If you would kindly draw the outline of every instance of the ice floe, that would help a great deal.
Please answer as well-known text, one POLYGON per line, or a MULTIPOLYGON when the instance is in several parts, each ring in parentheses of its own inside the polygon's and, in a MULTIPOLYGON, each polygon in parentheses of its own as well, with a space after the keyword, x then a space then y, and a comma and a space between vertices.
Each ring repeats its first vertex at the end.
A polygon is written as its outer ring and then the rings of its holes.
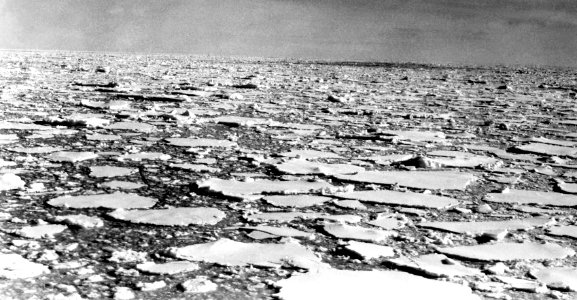
POLYGON ((320 192, 325 189, 333 188, 332 184, 322 181, 317 182, 299 181, 286 181, 262 180, 246 181, 226 180, 215 178, 209 178, 211 179, 197 181, 196 184, 199 188, 231 198, 243 200, 254 200, 262 198, 264 194, 296 194, 316 192, 320 192))
POLYGON ((367 171, 352 175, 334 175, 334 177, 340 180, 369 183, 391 185, 397 184, 401 186, 424 189, 438 189, 461 190, 465 190, 467 186, 477 179, 474 175, 459 172, 443 171, 367 171))
POLYGON ((435 277, 474 276, 478 276, 482 274, 479 269, 465 266, 460 263, 441 254, 429 254, 411 258, 402 256, 398 258, 388 259, 385 261, 401 269, 408 269, 419 275, 423 274, 429 276, 435 277))
POLYGON ((114 181, 106 182, 100 184, 101 187, 113 189, 123 189, 127 190, 136 189, 146 186, 145 184, 132 182, 124 181, 120 181, 112 180, 114 181))
POLYGON ((456 233, 463 233, 476 234, 491 233, 512 230, 525 230, 537 227, 553 224, 555 221, 550 218, 544 217, 537 217, 533 218, 516 219, 499 221, 480 221, 472 222, 474 221, 451 222, 423 222, 418 224, 419 227, 429 228, 456 233))
POLYGON ((0 174, 0 191, 10 190, 23 188, 26 183, 17 175, 10 173, 6 173, 4 174, 0 174))
POLYGON ((156 126, 145 123, 139 122, 122 121, 124 122, 117 122, 112 124, 105 127, 106 129, 115 130, 124 130, 142 132, 146 133, 150 133, 158 130, 156 126))
POLYGON ((394 247, 385 246, 371 243, 355 241, 352 240, 347 242, 347 245, 343 247, 348 251, 356 255, 361 257, 366 260, 373 259, 377 259, 383 257, 391 257, 395 255, 394 247))
POLYGON ((267 212, 263 213, 257 213, 246 216, 245 218, 250 221, 261 222, 267 222, 271 221, 278 222, 289 222, 300 219, 317 219, 333 221, 337 222, 356 223, 360 222, 363 218, 361 216, 353 215, 333 215, 321 213, 309 212, 267 212))
POLYGON ((169 249, 169 252, 176 258, 194 261, 199 261, 231 266, 239 266, 252 265, 264 267, 280 267, 284 265, 296 266, 308 269, 319 264, 321 260, 314 253, 303 246, 293 242, 277 244, 246 243, 238 242, 228 239, 222 238, 217 241, 169 249))
POLYGON ((111 208, 122 208, 126 209, 133 208, 148 208, 153 206, 158 201, 152 198, 130 193, 117 192, 109 194, 79 195, 80 196, 62 196, 49 200, 48 204, 52 206, 58 206, 74 208, 94 208, 98 207, 111 208))
POLYGON ((521 190, 511 189, 501 193, 489 193, 486 197, 486 201, 502 203, 523 204, 536 204, 556 206, 577 206, 577 195, 573 195, 553 192, 548 192, 528 190, 521 190))
POLYGON ((198 264, 193 262, 185 261, 172 261, 174 262, 161 263, 159 264, 151 262, 147 262, 136 265, 136 268, 141 271, 152 274, 156 274, 169 275, 190 272, 198 270, 199 268, 198 264))
POLYGON ((173 168, 186 170, 196 172, 219 172, 220 170, 219 168, 211 167, 205 165, 199 164, 182 163, 180 164, 170 164, 169 166, 173 168))
POLYGON ((134 168, 130 168, 111 166, 91 166, 90 169, 90 176, 96 177, 99 178, 114 177, 121 176, 126 176, 137 172, 138 170, 134 168))
POLYGON ((568 225, 564 226, 554 226, 548 229, 547 233, 551 235, 558 236, 568 237, 572 238, 577 239, 577 225, 568 225))
POLYGON ((391 136, 399 140, 406 140, 414 142, 443 142, 446 136, 443 132, 427 131, 414 131, 392 130, 386 130, 381 132, 382 135, 391 136))
POLYGON ((64 150, 64 148, 63 147, 43 146, 40 146, 36 147, 18 147, 7 149, 10 151, 19 153, 34 154, 42 154, 56 152, 64 150))
POLYGON ((365 171, 365 168, 349 164, 330 164, 317 162, 313 162, 302 159, 294 159, 283 163, 275 165, 273 166, 281 173, 297 175, 298 174, 305 174, 309 175, 316 174, 328 175, 341 174, 354 174, 365 171))
POLYGON ((431 161, 441 166, 461 168, 473 168, 482 166, 485 167, 493 167, 499 164, 501 160, 494 158, 485 156, 470 154, 472 153, 453 151, 434 151, 426 154, 432 156, 431 161))
POLYGON ((183 282, 179 284, 179 288, 186 293, 191 293, 195 294, 200 293, 207 293, 218 290, 218 285, 213 282, 209 280, 204 276, 197 276, 196 278, 190 279, 183 282))
POLYGON ((323 151, 313 150, 292 150, 288 152, 283 152, 279 154, 280 156, 287 157, 305 159, 330 158, 334 159, 338 158, 342 158, 341 156, 335 153, 323 151))
POLYGON ((67 151, 63 151, 61 152, 55 152, 47 156, 46 158, 52 161, 59 162, 77 162, 81 161, 94 159, 98 157, 98 154, 97 154, 93 152, 79 152, 67 151))
POLYGON ((433 208, 440 209, 450 207, 460 203, 457 199, 441 196, 410 192, 402 192, 387 190, 372 190, 368 191, 356 191, 345 193, 338 193, 334 195, 339 198, 357 200, 359 201, 391 205, 393 205, 412 207, 433 208))
POLYGON ((49 268, 41 264, 35 263, 28 260, 17 254, 0 253, 0 278, 7 279, 14 279, 29 278, 36 277, 41 275, 50 273, 49 268))
POLYGON ((239 145, 235 142, 226 140, 222 140, 205 138, 167 138, 166 141, 171 145, 183 147, 204 147, 227 148, 233 148, 239 145))
POLYGON ((438 251, 446 255, 466 259, 484 261, 505 261, 528 260, 539 260, 562 259, 575 254, 574 250, 556 244, 546 243, 546 244, 531 242, 520 243, 508 242, 503 242, 499 243, 465 246, 461 246, 445 248, 438 248, 438 251))
POLYGON ((256 226, 244 226, 240 229, 258 231, 267 233, 275 236, 282 237, 294 237, 311 238, 315 235, 312 233, 303 231, 288 227, 278 227, 263 225, 256 226))
POLYGON ((394 271, 360 271, 329 269, 322 269, 316 272, 310 272, 303 274, 296 274, 287 279, 280 280, 274 284, 280 288, 277 298, 288 300, 310 300, 325 299, 338 300, 361 299, 365 300, 380 299, 417 299, 440 300, 479 300, 480 298, 472 293, 471 289, 463 285, 428 279, 402 272, 394 271))
POLYGON ((136 210, 124 210, 122 209, 109 213, 109 216, 119 220, 128 221, 135 223, 170 226, 185 226, 193 224, 196 225, 214 225, 223 219, 227 215, 217 208, 203 207, 180 207, 178 208, 158 209, 136 210))
POLYGON ((54 221, 57 222, 64 223, 68 225, 75 226, 86 229, 89 228, 95 228, 104 226, 103 220, 97 217, 90 216, 79 214, 77 215, 67 215, 54 217, 54 221))
POLYGON ((41 225, 30 226, 24 227, 17 231, 17 234, 24 237, 36 239, 45 238, 53 238, 57 234, 62 232, 68 228, 68 227, 64 225, 50 224, 45 224, 41 225))
POLYGON ((275 196, 268 196, 262 197, 266 202, 275 206, 282 207, 308 207, 322 204, 333 199, 328 197, 323 196, 311 195, 279 195, 275 196))
POLYGON ((573 291, 577 291, 577 268, 569 267, 553 267, 551 268, 542 268, 530 271, 530 274, 539 281, 545 284, 549 287, 553 289, 568 290, 573 291))
POLYGON ((551 155, 577 157, 577 148, 571 147, 559 146, 547 144, 539 143, 531 143, 529 144, 515 147, 519 150, 524 152, 540 154, 545 155, 551 155))
POLYGON ((140 161, 143 160, 168 160, 172 157, 171 156, 167 154, 156 152, 139 152, 141 153, 136 153, 124 154, 118 157, 117 159, 121 161, 126 160, 140 161))
POLYGON ((323 230, 332 236, 341 239, 345 239, 362 241, 371 242, 383 242, 389 239, 398 235, 398 233, 394 231, 390 230, 386 230, 366 228, 358 226, 354 226, 343 224, 328 224, 323 227, 323 230))

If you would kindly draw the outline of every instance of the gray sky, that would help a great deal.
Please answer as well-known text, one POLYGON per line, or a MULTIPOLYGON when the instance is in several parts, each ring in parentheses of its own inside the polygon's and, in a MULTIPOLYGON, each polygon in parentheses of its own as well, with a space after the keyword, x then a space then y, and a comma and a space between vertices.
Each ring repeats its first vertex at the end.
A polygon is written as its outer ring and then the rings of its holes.
POLYGON ((99 51, 172 52, 194 54, 310 58, 342 60, 365 60, 473 64, 523 64, 577 66, 577 0, 157 0, 0 0, 0 49, 51 49, 99 51))

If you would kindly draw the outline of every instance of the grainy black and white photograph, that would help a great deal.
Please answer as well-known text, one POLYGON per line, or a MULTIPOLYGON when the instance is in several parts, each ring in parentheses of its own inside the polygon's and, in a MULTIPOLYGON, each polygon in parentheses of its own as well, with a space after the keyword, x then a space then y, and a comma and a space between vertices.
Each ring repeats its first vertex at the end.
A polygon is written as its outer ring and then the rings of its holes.
POLYGON ((506 300, 577 299, 577 0, 0 0, 0 300, 144 299, 287 300, 506 300))

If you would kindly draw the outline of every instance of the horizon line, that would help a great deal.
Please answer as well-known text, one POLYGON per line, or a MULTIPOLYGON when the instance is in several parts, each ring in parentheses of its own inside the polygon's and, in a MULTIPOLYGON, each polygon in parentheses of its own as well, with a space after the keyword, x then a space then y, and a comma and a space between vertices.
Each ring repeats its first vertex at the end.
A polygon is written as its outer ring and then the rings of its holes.
POLYGON ((365 64, 365 67, 370 67, 370 64, 375 64, 371 67, 377 67, 387 65, 412 66, 417 66, 441 68, 472 68, 476 69, 495 68, 543 68, 577 70, 577 66, 567 66, 539 64, 507 64, 503 63, 485 64, 459 63, 443 63, 425 62, 403 61, 369 60, 340 59, 328 58, 298 57, 277 57, 253 56, 231 55, 202 54, 179 52, 147 52, 129 51, 107 50, 81 50, 59 49, 37 49, 15 48, 0 48, 0 52, 68 52, 102 54, 113 54, 153 56, 169 55, 178 56, 201 57, 219 59, 241 59, 260 60, 299 63, 321 64, 338 65, 357 64, 361 65, 365 64))

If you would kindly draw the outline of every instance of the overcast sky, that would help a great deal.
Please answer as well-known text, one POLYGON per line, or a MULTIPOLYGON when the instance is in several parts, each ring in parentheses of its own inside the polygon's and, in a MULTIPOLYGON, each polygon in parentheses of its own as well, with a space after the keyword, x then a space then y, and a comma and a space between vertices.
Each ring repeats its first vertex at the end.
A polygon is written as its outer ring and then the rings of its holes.
POLYGON ((311 58, 342 60, 363 60, 474 64, 523 64, 577 66, 577 0, 157 0, 0 0, 0 49, 48 49, 147 52, 171 52, 195 54, 311 58))

